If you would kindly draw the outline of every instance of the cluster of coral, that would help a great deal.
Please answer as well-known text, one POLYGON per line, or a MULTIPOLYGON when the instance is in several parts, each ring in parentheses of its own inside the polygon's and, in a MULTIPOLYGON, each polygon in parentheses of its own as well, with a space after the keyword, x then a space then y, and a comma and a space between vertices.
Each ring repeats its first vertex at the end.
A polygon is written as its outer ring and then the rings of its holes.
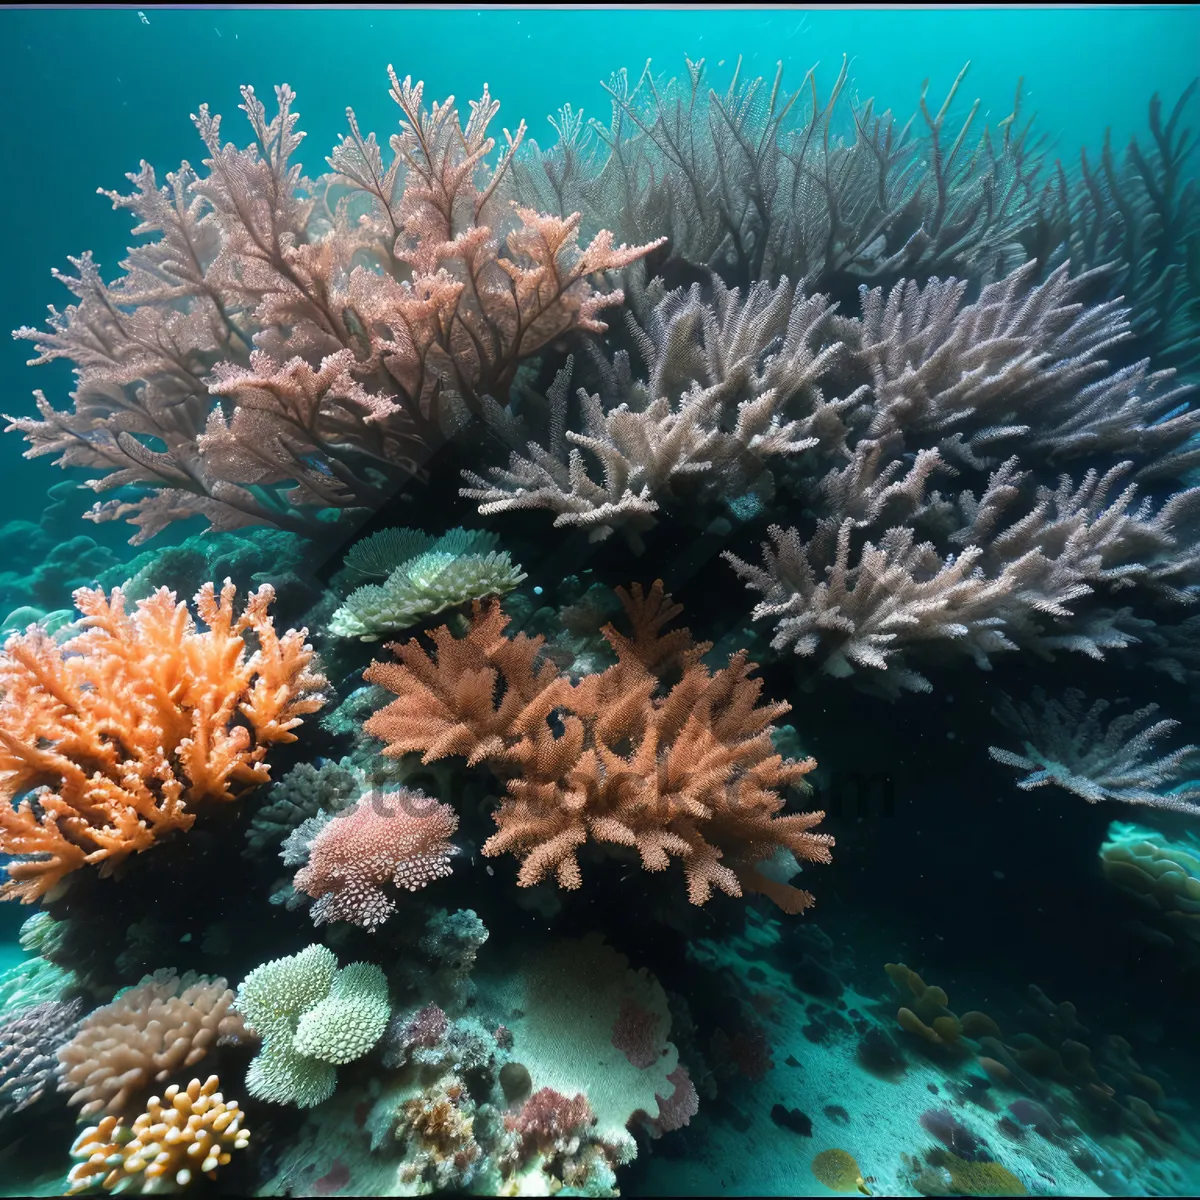
POLYGON ((400 124, 387 153, 353 114, 324 175, 303 174, 293 91, 277 87, 274 117, 249 86, 241 94, 254 139, 239 150, 205 104, 194 118, 208 156, 161 179, 143 162, 130 195, 104 192, 144 237, 109 283, 88 253, 62 279, 77 301, 22 337, 76 369, 72 406, 7 419, 36 455, 87 471, 92 522, 129 521, 137 546, 168 530, 177 543, 127 561, 75 528, 64 492, 39 526, 8 526, 0 687, 0 898, 42 906, 21 930, 26 960, 0 977, 0 1128, 56 1130, 61 1190, 163 1192, 208 1185, 266 1195, 617 1194, 624 1178, 680 1156, 719 1178, 723 1129, 816 1140, 779 1188, 871 1193, 883 1171, 837 1127, 893 1129, 886 1186, 928 1195, 1026 1193, 1050 1172, 1100 1187, 1198 1151, 1161 1082, 1120 1037, 1091 1043, 1073 1008, 1031 988, 1018 1035, 979 1011, 960 1015, 912 969, 888 964, 900 1008, 849 990, 833 940, 802 917, 823 893, 852 897, 862 833, 823 800, 831 774, 820 734, 870 696, 932 706, 929 695, 1019 663, 989 707, 1021 751, 975 739, 973 761, 995 791, 1055 786, 1091 804, 1139 804, 1154 828, 1115 824, 1100 851, 1105 882, 1132 938, 1184 973, 1200 962, 1200 850, 1178 823, 1200 814, 1196 746, 1154 751, 1177 724, 1143 694, 1146 669, 1188 699, 1200 693, 1200 410, 1191 401, 1200 378, 1200 194, 1184 179, 1192 143, 1179 104, 1149 109, 1154 146, 1054 170, 1019 112, 973 138, 974 107, 959 126, 921 94, 919 133, 849 96, 845 63, 828 96, 735 76, 722 94, 690 60, 683 82, 613 76, 608 126, 564 107, 545 151, 520 126, 496 149, 494 99, 424 106, 423 86, 388 69, 400 124), (1087 665, 1105 694, 1027 686, 1024 671, 1063 660, 1087 665), (867 1078, 852 1114, 837 1092, 779 1082, 808 1052, 821 1079, 867 1078))

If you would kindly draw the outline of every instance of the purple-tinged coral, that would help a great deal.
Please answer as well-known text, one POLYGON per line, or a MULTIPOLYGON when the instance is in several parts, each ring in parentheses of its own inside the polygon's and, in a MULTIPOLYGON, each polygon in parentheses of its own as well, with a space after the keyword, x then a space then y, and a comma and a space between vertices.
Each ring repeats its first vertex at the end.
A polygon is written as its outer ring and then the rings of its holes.
POLYGON ((50 1000, 23 1009, 0 1025, 0 1119, 31 1106, 55 1086, 58 1070, 57 1050, 72 1035, 82 1011, 82 1000, 50 1000))

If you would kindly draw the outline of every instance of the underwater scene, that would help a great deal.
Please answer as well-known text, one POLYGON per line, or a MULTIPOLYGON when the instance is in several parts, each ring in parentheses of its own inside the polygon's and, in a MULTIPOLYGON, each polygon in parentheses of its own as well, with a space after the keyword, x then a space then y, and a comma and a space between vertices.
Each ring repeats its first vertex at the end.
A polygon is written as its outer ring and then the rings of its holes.
POLYGON ((1200 7, 977 9, 148 8, 0 10, 0 122, 6 157, 0 544, 0 1195, 1169 1196, 1200 1194, 1200 7))

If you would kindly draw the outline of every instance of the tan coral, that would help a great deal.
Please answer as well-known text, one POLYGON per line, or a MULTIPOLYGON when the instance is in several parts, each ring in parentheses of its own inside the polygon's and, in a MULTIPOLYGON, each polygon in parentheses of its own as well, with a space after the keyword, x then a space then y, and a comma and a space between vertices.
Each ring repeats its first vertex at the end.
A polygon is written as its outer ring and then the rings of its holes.
POLYGON ((421 750, 426 761, 459 754, 472 764, 486 762, 508 780, 508 793, 494 816, 498 829, 483 847, 486 855, 514 852, 523 861, 517 882, 529 887, 552 873, 564 888, 577 888, 582 880, 575 850, 589 839, 635 848, 648 871, 664 870, 673 855, 682 860, 692 903, 703 904, 714 887, 738 897, 746 890, 761 892, 791 913, 811 905, 811 895, 768 878, 756 868, 782 847, 806 861, 828 862, 831 837, 810 832, 823 813, 780 814, 783 788, 800 782, 816 762, 784 760, 772 747, 770 722, 789 710, 787 703, 757 704, 762 682, 748 678, 753 667, 743 651, 714 673, 699 661, 709 646, 694 643, 686 630, 661 631, 680 611, 657 581, 646 596, 639 587, 617 591, 634 630, 629 638, 608 625, 603 632, 619 659, 615 666, 574 683, 539 658, 543 638, 504 637, 507 620, 497 604, 476 605, 469 635, 455 640, 446 626, 434 631, 435 659, 416 640, 392 647, 400 662, 373 664, 364 677, 395 692, 399 699, 373 715, 364 728, 387 742, 388 756, 421 750), (678 681, 667 691, 662 676, 678 672, 678 681))
POLYGON ((148 1090, 197 1063, 219 1041, 239 1041, 248 1035, 240 1015, 232 1008, 234 993, 223 978, 211 979, 189 973, 180 978, 168 969, 148 977, 84 1019, 74 1037, 58 1050, 61 1078, 58 1090, 70 1093, 69 1104, 81 1104, 81 1116, 88 1117, 100 1112, 119 1115, 148 1090))
POLYGON ((68 1174, 68 1196, 99 1186, 109 1191, 160 1192, 185 1188, 198 1172, 214 1179, 218 1168, 231 1162, 231 1151, 247 1148, 250 1134, 241 1125, 243 1115, 237 1101, 226 1102, 219 1090, 218 1076, 210 1076, 203 1085, 194 1078, 182 1092, 177 1084, 167 1088, 162 1098, 150 1097, 146 1110, 127 1126, 121 1117, 108 1115, 96 1126, 85 1128, 72 1148, 71 1155, 82 1160, 68 1174))
POLYGON ((269 778, 265 757, 271 745, 295 740, 294 728, 323 704, 324 677, 317 671, 305 629, 278 634, 267 611, 275 592, 266 584, 250 595, 240 617, 234 614, 235 587, 228 579, 219 592, 207 583, 196 596, 197 612, 208 628, 199 632, 185 604, 163 587, 127 613, 122 590, 79 589, 74 596, 84 630, 61 646, 37 627, 8 639, 0 659, 0 851, 15 856, 0 896, 33 903, 86 863, 98 864, 107 875, 130 854, 148 849, 169 832, 189 829, 201 803, 230 801, 269 778), (243 635, 249 633, 258 647, 252 652, 243 635))

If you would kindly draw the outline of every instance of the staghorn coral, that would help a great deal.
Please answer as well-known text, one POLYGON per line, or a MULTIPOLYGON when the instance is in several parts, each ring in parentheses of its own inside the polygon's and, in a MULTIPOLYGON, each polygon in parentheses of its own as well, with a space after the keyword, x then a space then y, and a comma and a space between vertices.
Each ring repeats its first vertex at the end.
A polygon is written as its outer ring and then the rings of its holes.
POLYGON ((631 322, 649 378, 634 381, 624 351, 604 374, 604 397, 579 390, 583 432, 567 428, 567 393, 573 362, 570 357, 548 394, 551 438, 548 450, 532 441, 522 448, 521 431, 508 413, 493 405, 483 417, 514 449, 507 469, 491 468, 491 483, 467 470, 463 476, 473 485, 459 494, 481 501, 480 514, 543 508, 555 513, 555 526, 587 528, 591 540, 601 540, 618 527, 638 550, 641 532, 655 524, 660 508, 678 511, 736 501, 743 507, 774 494, 771 460, 795 457, 826 440, 845 438, 839 415, 859 397, 825 403, 818 383, 843 351, 843 344, 825 335, 831 308, 825 296, 807 298, 784 277, 774 289, 761 281, 750 287, 744 298, 715 279, 711 305, 703 302, 699 285, 670 292, 655 305, 643 330, 631 322), (603 483, 596 483, 588 473, 584 451, 602 467, 603 483))
MULTIPOLYGON (((312 820, 321 826, 308 840, 308 862, 294 877, 294 887, 316 899, 310 913, 315 924, 341 919, 373 930, 391 916, 397 904, 382 888, 388 884, 414 892, 451 873, 450 860, 456 849, 449 840, 458 827, 458 818, 451 807, 407 789, 390 792, 369 792, 335 816, 320 815, 312 820)), ((303 825, 294 836, 303 836, 303 825)))
POLYGON ((363 135, 350 109, 349 130, 328 160, 332 172, 310 179, 294 159, 301 140, 290 87, 276 87, 277 113, 272 119, 250 86, 240 92, 255 141, 244 151, 221 141, 221 119, 202 104, 193 119, 207 150, 203 173, 185 162, 161 184, 149 163, 130 176, 133 193, 101 192, 139 220, 134 233, 158 235, 129 251, 121 278, 107 285, 90 253, 71 259, 77 275, 55 273, 78 300, 61 312, 51 307, 48 332, 22 327, 15 335, 35 342, 38 365, 65 358, 76 365, 74 410, 57 411, 39 390, 38 417, 6 418, 31 444, 27 456, 58 454, 57 464, 100 473, 86 484, 96 491, 131 490, 92 509, 92 520, 129 519, 140 543, 173 521, 200 514, 217 531, 261 523, 304 533, 324 508, 359 509, 379 504, 394 485, 417 474, 442 437, 440 421, 452 423, 489 393, 503 401, 519 362, 571 331, 604 332, 601 310, 621 302, 621 290, 599 291, 593 281, 640 258, 654 246, 617 247, 603 229, 584 248, 578 245, 579 214, 547 215, 513 204, 505 197, 511 157, 524 136, 523 122, 494 165, 486 162, 496 143, 486 132, 499 106, 485 90, 464 125, 452 100, 423 109, 423 86, 388 71, 401 122, 387 166, 374 134, 363 135))
POLYGON ((97 1186, 115 1193, 153 1194, 180 1190, 188 1186, 197 1172, 215 1180, 217 1169, 231 1162, 231 1152, 248 1147, 250 1134, 242 1125, 242 1114, 237 1101, 224 1101, 217 1076, 212 1075, 203 1084, 195 1078, 183 1089, 173 1083, 162 1095, 150 1097, 145 1110, 128 1125, 121 1116, 107 1115, 98 1125, 83 1129, 70 1151, 78 1161, 69 1174, 67 1195, 74 1195, 97 1186))
POLYGON ((355 546, 346 557, 346 568, 355 575, 383 575, 383 583, 359 586, 334 613, 328 629, 335 635, 369 641, 378 640, 382 634, 408 627, 423 617, 466 602, 510 591, 526 578, 519 566, 512 563, 507 552, 497 551, 495 534, 457 528, 436 539, 410 529, 385 530, 371 536, 359 553, 355 546))
POLYGON ((263 964, 248 974, 237 990, 236 1007, 251 1028, 263 1038, 263 1048, 251 1062, 245 1083, 250 1094, 265 1101, 311 1107, 329 1098, 336 1086, 335 1065, 352 1061, 370 1050, 382 1034, 390 1016, 386 978, 377 966, 357 961, 338 971, 336 956, 325 947, 314 944, 297 954, 263 964))
POLYGON ((929 689, 913 660, 964 651, 985 667, 996 653, 1021 647, 1050 658, 1060 648, 1102 657, 1105 650, 1134 643, 1132 609, 1112 616, 1074 604, 1088 596, 1136 588, 1146 598, 1194 602, 1199 576, 1200 494, 1194 487, 1171 494, 1156 509, 1129 480, 1175 479, 1193 467, 1198 412, 1180 403, 1191 389, 1171 385, 1171 371, 1149 372, 1145 361, 1114 371, 1102 355, 1129 337, 1128 313, 1113 304, 1087 308, 1079 302, 1094 279, 1069 277, 1064 266, 1039 285, 1029 263, 964 305, 965 282, 952 279, 863 292, 862 319, 831 318, 830 329, 844 347, 841 391, 862 380, 859 406, 847 414, 840 446, 826 468, 796 482, 816 521, 807 531, 772 526, 761 569, 727 552, 736 572, 764 596, 754 615, 776 620, 775 649, 791 649, 834 676, 889 670, 880 687, 929 689), (1034 483, 1031 467, 1082 455, 1103 456, 1108 469, 1090 468, 1080 483, 1061 475, 1057 489, 1034 483), (979 492, 960 486, 956 497, 929 489, 934 476, 979 480, 979 492), (1019 451, 1001 463, 994 454, 1000 447, 1019 451))
POLYGON ((1200 234, 1200 191, 1191 177, 1196 139, 1190 128, 1180 125, 1200 80, 1194 80, 1182 91, 1164 122, 1164 104, 1156 91, 1148 105, 1149 144, 1132 137, 1123 156, 1117 156, 1107 129, 1098 161, 1091 162, 1083 149, 1079 162, 1066 169, 1059 163, 1039 202, 1043 227, 1037 244, 1056 249, 1043 257, 1052 262, 1062 253, 1087 266, 1106 264, 1115 266, 1103 290, 1104 298, 1119 298, 1131 308, 1131 324, 1141 353, 1149 353, 1156 363, 1195 375, 1200 366, 1200 279, 1194 258, 1196 239, 1200 234))
POLYGON ((621 235, 645 238, 667 233, 673 263, 696 264, 739 286, 788 274, 815 279, 823 289, 863 279, 952 271, 995 279, 1025 257, 1021 242, 1038 224, 1040 152, 1028 121, 1021 122, 1019 85, 1012 114, 974 141, 967 139, 980 107, 976 100, 956 132, 947 127, 947 115, 967 72, 964 66, 937 112, 928 107, 926 87, 919 98, 923 137, 911 137, 913 118, 902 124, 868 102, 849 101, 845 58, 827 96, 820 98, 813 70, 791 94, 782 86, 782 62, 772 81, 742 74, 740 57, 726 88, 720 90, 707 83, 704 60, 687 60, 683 79, 655 79, 648 63, 635 83, 623 68, 605 85, 613 103, 611 121, 585 127, 580 114, 563 110, 556 125, 560 140, 546 152, 531 143, 514 163, 515 184, 524 197, 553 211, 582 207, 592 222, 617 213, 621 235))
POLYGON ((83 1008, 81 999, 68 1001, 50 1000, 23 1008, 0 1023, 0 1121, 11 1114, 28 1108, 54 1089, 59 1067, 56 1054, 61 1044, 72 1036, 83 1008))
POLYGON ((810 832, 823 813, 780 814, 782 789, 801 780, 816 763, 785 760, 772 751, 770 722, 790 708, 785 703, 757 706, 761 683, 752 680, 744 651, 714 674, 698 661, 709 646, 694 644, 687 630, 661 631, 680 611, 657 581, 649 592, 617 590, 634 632, 628 638, 609 625, 603 632, 618 657, 616 666, 575 683, 539 658, 543 638, 504 637, 508 620, 496 603, 475 606, 469 634, 457 641, 446 626, 434 631, 435 659, 416 640, 392 647, 399 662, 372 664, 364 676, 398 696, 366 722, 366 731, 387 741, 387 756, 421 750, 427 762, 450 754, 489 764, 507 779, 507 795, 493 815, 498 828, 483 846, 483 854, 514 853, 522 860, 517 883, 530 887, 552 873, 561 887, 578 888, 582 879, 575 851, 588 840, 636 848, 645 870, 665 870, 672 855, 681 858, 692 904, 704 904, 715 887, 733 896, 757 890, 793 914, 813 903, 810 894, 768 878, 756 868, 782 846, 806 861, 829 862, 830 836, 810 832), (662 676, 678 667, 683 676, 664 694, 662 676))
POLYGON ((296 740, 293 730, 323 705, 326 680, 317 670, 305 629, 278 634, 267 611, 275 592, 266 584, 250 595, 241 616, 234 616, 235 587, 228 579, 219 593, 208 583, 196 596, 197 613, 208 628, 198 631, 186 605, 162 588, 127 614, 122 592, 81 589, 75 594, 83 631, 60 646, 37 627, 7 640, 0 661, 0 850, 13 856, 0 896, 33 903, 85 864, 97 864, 107 876, 132 853, 145 851, 170 832, 190 828, 202 803, 229 802, 270 777, 264 758, 272 745, 296 740), (252 652, 244 634, 256 640, 252 652))
POLYGON ((83 1019, 76 1034, 57 1050, 61 1076, 58 1090, 69 1093, 69 1103, 80 1105, 81 1117, 103 1113, 121 1115, 143 1092, 200 1061, 217 1043, 242 1041, 248 1033, 239 1014, 233 1008, 234 994, 223 978, 212 979, 189 972, 180 977, 170 970, 159 970, 83 1019))
POLYGON ((1113 800, 1162 808, 1193 815, 1200 814, 1200 787, 1189 783, 1164 791, 1179 780, 1198 748, 1190 744, 1154 760, 1149 759, 1154 741, 1180 723, 1169 719, 1151 721, 1159 706, 1155 703, 1116 716, 1103 727, 1102 715, 1112 706, 1103 698, 1086 707, 1086 695, 1078 689, 1068 688, 1060 699, 1049 698, 1040 687, 1033 692, 1033 704, 1016 704, 1003 696, 994 713, 1000 721, 1023 738, 1023 755, 991 745, 988 752, 995 761, 1030 773, 1016 785, 1024 791, 1054 783, 1091 803, 1113 800))

